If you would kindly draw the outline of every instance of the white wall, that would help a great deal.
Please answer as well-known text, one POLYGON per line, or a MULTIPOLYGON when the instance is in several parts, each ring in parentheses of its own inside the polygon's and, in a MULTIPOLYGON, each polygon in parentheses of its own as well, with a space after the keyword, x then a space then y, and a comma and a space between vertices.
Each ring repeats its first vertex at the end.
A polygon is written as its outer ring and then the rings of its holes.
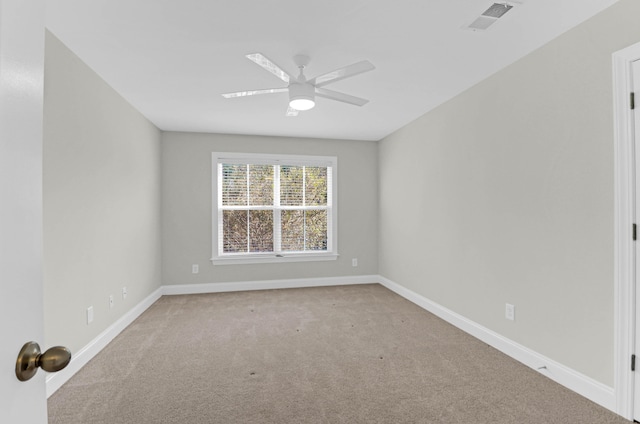
POLYGON ((608 9, 379 142, 380 237, 379 266, 380 274, 490 329, 609 386, 613 386, 613 130, 611 54, 640 40, 640 1, 624 0, 608 9), (504 319, 506 302, 516 305, 516 322, 504 319))
POLYGON ((160 131, 131 106, 56 38, 47 31, 45 51, 44 145, 44 260, 45 314, 45 345, 62 344, 76 352, 160 286, 160 131), (92 305, 94 309, 94 322, 87 326, 86 309, 92 305), (127 300, 122 300, 121 291, 124 285, 128 290, 127 300), (108 303, 109 294, 114 296, 115 304, 111 310, 108 303))
POLYGON ((162 159, 163 263, 162 276, 165 285, 331 277, 377 274, 377 143, 368 141, 330 140, 231 135, 165 132, 162 137, 162 159), (212 204, 211 155, 213 151, 338 156, 338 252, 340 256, 336 261, 238 265, 211 265, 212 248, 211 208, 212 204), (199 264, 200 274, 191 274, 191 264, 199 264), (351 267, 351 258, 358 258, 358 268, 351 267))

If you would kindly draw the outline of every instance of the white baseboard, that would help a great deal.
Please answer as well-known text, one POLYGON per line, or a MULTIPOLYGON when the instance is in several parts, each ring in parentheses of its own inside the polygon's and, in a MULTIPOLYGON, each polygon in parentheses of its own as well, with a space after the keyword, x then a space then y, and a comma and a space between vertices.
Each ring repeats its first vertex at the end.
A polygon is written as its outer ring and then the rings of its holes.
POLYGON ((223 283, 194 284, 182 285, 169 285, 163 287, 163 295, 175 295, 243 291, 294 288, 329 286, 360 284, 374 284, 379 282, 379 275, 363 275, 361 276, 333 277, 321 278, 293 279, 254 281, 223 283))
POLYGON ((482 326, 428 299, 382 276, 378 276, 380 284, 469 334, 486 343, 527 366, 539 372, 554 381, 612 411, 616 412, 615 394, 614 389, 538 353, 482 326))
POLYGON ((48 398, 86 364, 123 330, 163 295, 174 295, 293 288, 379 283, 394 292, 511 357, 575 392, 616 413, 616 402, 614 389, 590 378, 482 326, 400 285, 384 277, 376 275, 276 280, 199 284, 175 285, 163 286, 155 291, 93 340, 76 354, 67 368, 57 373, 48 375, 46 379, 46 390, 48 398))
POLYGON ((48 374, 46 378, 46 389, 47 399, 54 393, 76 373, 103 349, 110 342, 147 309, 162 296, 162 287, 156 290, 124 315, 95 338, 79 351, 72 356, 72 360, 66 368, 54 374, 48 374))

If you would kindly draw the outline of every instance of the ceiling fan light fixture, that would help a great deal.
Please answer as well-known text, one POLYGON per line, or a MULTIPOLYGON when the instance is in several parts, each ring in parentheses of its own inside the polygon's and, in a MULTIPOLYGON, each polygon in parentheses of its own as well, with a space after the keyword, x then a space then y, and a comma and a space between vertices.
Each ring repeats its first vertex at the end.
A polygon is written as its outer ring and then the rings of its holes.
MULTIPOLYGON (((289 106, 285 115, 289 117, 298 115, 299 111, 306 111, 312 109, 315 105, 316 96, 357 106, 363 106, 368 100, 324 88, 325 85, 375 69, 369 61, 364 60, 319 76, 308 81, 304 74, 304 68, 309 62, 309 57, 305 55, 296 55, 293 59, 299 70, 299 75, 296 77, 286 72, 272 61, 260 53, 256 53, 245 56, 265 70, 289 84, 285 87, 244 91, 222 94, 223 98, 231 99, 235 97, 240 97, 285 92, 289 92, 289 106)), ((513 2, 522 0, 509 0, 513 2)))
POLYGON ((311 110, 315 105, 315 90, 314 86, 308 83, 293 83, 289 85, 289 95, 290 99, 289 106, 294 109, 301 111, 311 110))
POLYGON ((312 109, 315 105, 315 101, 313 99, 305 98, 298 98, 296 99, 291 99, 289 104, 292 108, 300 111, 304 111, 312 109))

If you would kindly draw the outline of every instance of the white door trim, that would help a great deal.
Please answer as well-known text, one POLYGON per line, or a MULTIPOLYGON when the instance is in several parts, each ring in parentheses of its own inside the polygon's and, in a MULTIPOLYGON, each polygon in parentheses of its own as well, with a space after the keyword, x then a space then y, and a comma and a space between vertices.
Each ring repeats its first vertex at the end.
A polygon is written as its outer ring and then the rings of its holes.
POLYGON ((633 114, 630 108, 630 98, 632 78, 632 62, 640 59, 640 42, 613 54, 614 137, 614 303, 614 383, 617 413, 628 419, 633 419, 634 375, 630 368, 630 359, 634 352, 635 310, 635 251, 635 246, 632 239, 632 226, 634 222, 635 195, 633 119, 633 114))

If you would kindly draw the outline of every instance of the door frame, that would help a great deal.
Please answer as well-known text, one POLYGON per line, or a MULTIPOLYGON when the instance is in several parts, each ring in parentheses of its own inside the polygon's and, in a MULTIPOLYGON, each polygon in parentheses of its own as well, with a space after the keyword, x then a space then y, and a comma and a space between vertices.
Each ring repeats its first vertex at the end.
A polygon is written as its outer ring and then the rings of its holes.
POLYGON ((635 245, 632 235, 632 227, 635 220, 635 169, 634 156, 636 148, 634 138, 633 113, 630 107, 630 94, 633 89, 632 61, 640 60, 640 42, 613 54, 614 146, 614 360, 614 391, 616 412, 626 418, 632 420, 634 415, 634 374, 631 370, 631 355, 635 353, 636 308, 635 267, 635 245))

